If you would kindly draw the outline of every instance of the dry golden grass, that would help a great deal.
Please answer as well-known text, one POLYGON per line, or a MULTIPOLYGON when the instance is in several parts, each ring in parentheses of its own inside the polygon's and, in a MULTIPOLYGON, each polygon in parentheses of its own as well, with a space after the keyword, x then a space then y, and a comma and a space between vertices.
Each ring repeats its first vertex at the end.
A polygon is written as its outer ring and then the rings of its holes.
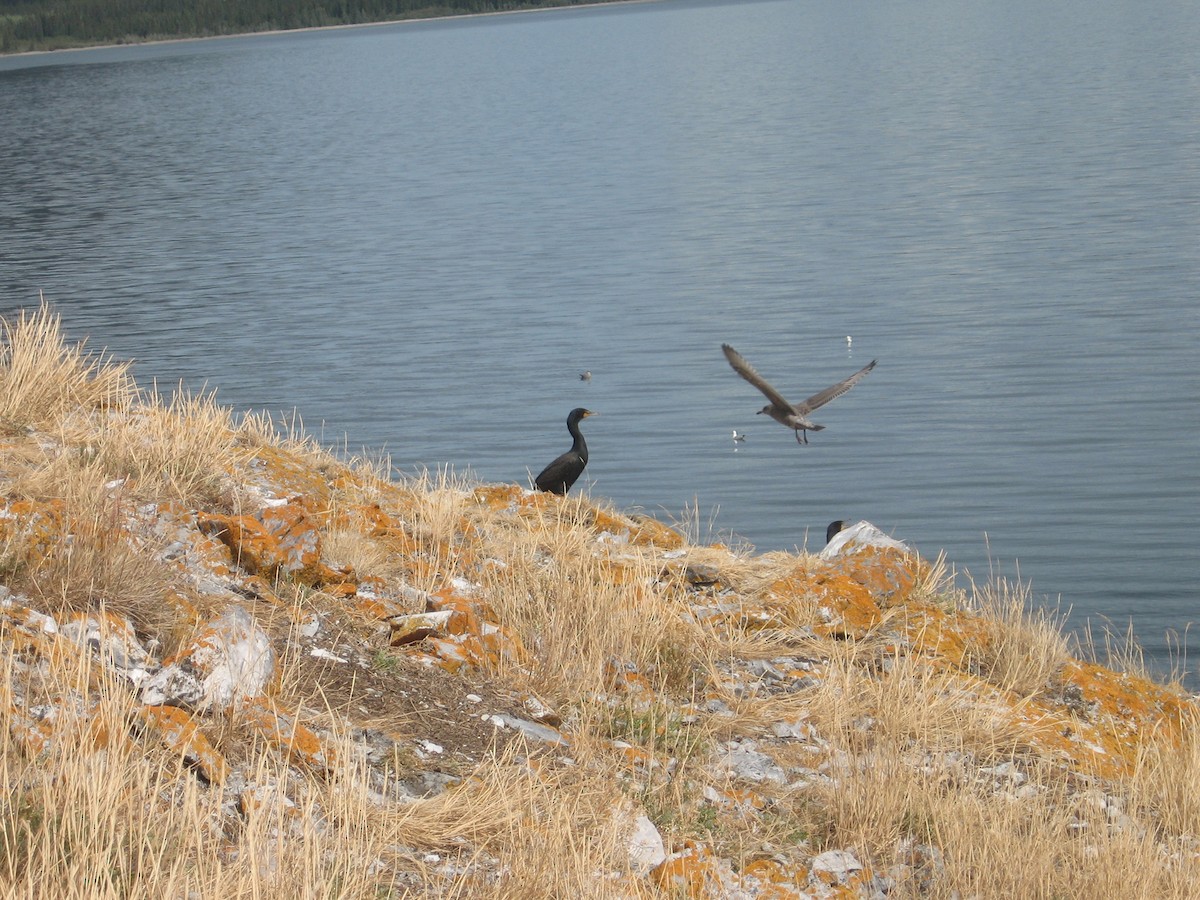
MULTIPOLYGON (((1159 739, 1148 742, 1144 747, 1129 786, 1128 798, 1154 825, 1154 830, 1163 835, 1176 837, 1189 836, 1193 842, 1200 841, 1200 736, 1200 716, 1193 715, 1183 724, 1181 741, 1159 739)), ((1187 845, 1181 842, 1181 851, 1187 845)))
MULTIPOLYGON (((45 686, 50 695, 74 694, 77 708, 60 710, 54 740, 43 755, 32 757, 16 747, 7 728, 0 740, 0 877, 6 897, 36 898, 153 897, 371 897, 403 895, 403 884, 436 887, 435 896, 485 898, 612 897, 606 880, 627 873, 624 849, 630 822, 617 814, 621 797, 611 773, 591 765, 551 768, 532 765, 510 750, 483 765, 459 787, 427 800, 383 806, 374 798, 367 769, 356 763, 349 740, 333 740, 340 757, 349 761, 327 779, 288 768, 264 741, 248 744, 247 783, 240 797, 241 817, 231 833, 220 793, 203 788, 175 755, 157 746, 151 734, 130 737, 128 706, 117 687, 89 677, 90 658, 80 654, 75 672, 58 671, 63 683, 45 686), (91 692, 78 693, 79 686, 91 682, 91 692), (426 856, 432 852, 443 864, 434 865, 426 856)), ((5 685, 14 681, 15 656, 7 651, 0 658, 5 685)))
POLYGON ((251 458, 253 452, 233 440, 235 432, 229 409, 217 405, 214 393, 189 394, 181 388, 167 400, 155 392, 128 409, 103 419, 91 442, 97 461, 115 478, 129 479, 132 490, 148 498, 177 500, 190 506, 203 507, 226 501, 230 492, 229 473, 251 458))
POLYGON ((121 485, 114 485, 98 464, 76 460, 66 466, 61 458, 47 468, 13 482, 10 489, 15 496, 54 502, 62 521, 48 526, 35 549, 24 554, 19 565, 13 565, 7 586, 38 599, 45 611, 55 616, 67 611, 82 612, 103 609, 129 617, 144 633, 162 637, 172 624, 172 615, 161 600, 168 587, 168 572, 148 554, 146 547, 136 545, 126 526, 126 519, 134 500, 123 492, 121 485))
MULTIPOLYGON (((208 393, 140 394, 122 366, 63 345, 58 319, 45 308, 4 327, 0 361, 0 422, 14 446, 0 472, 7 504, 25 501, 53 508, 62 525, 39 538, 7 530, 0 558, 4 584, 51 612, 108 610, 169 645, 181 624, 162 600, 177 576, 129 526, 140 503, 238 508, 253 493, 235 480, 256 455, 287 451, 315 472, 332 526, 322 533, 324 561, 433 592, 462 577, 529 652, 478 676, 499 692, 532 691, 563 713, 570 726, 570 747, 561 752, 512 744, 483 754, 461 785, 425 801, 385 804, 350 735, 366 675, 321 684, 322 665, 290 638, 282 648, 273 696, 324 733, 340 763, 322 774, 291 766, 268 740, 250 736, 238 713, 209 716, 206 732, 249 781, 232 816, 229 795, 204 783, 132 717, 128 687, 93 669, 90 655, 76 652, 72 669, 31 667, 21 635, 0 625, 0 881, 5 897, 329 897, 594 898, 659 896, 627 871, 630 814, 645 809, 669 840, 706 840, 739 867, 762 856, 848 847, 873 861, 880 875, 891 865, 909 866, 896 889, 901 897, 1193 898, 1200 875, 1200 720, 1186 721, 1180 741, 1165 733, 1145 738, 1134 773, 1102 783, 1072 774, 1060 760, 1031 745, 1012 711, 1043 697, 1069 655, 1058 614, 1033 608, 1027 587, 1002 581, 960 593, 941 558, 924 569, 914 596, 950 612, 977 613, 983 625, 966 637, 969 673, 908 651, 895 608, 862 638, 837 640, 796 628, 696 623, 690 604, 760 602, 767 588, 811 557, 693 545, 714 536, 694 512, 685 515, 686 559, 669 559, 652 547, 597 541, 597 506, 587 497, 535 498, 515 512, 481 504, 471 481, 443 469, 394 483, 389 461, 345 458, 315 444, 299 425, 250 414, 237 423, 208 393), (758 811, 722 811, 705 799, 704 788, 745 789, 708 771, 721 741, 749 737, 781 764, 821 770, 827 784, 751 786, 765 800, 758 811), (731 673, 751 660, 818 660, 814 683, 775 693, 739 685, 731 673), (340 512, 374 504, 392 516, 415 548, 416 561, 339 518, 340 512), (18 699, 59 705, 53 742, 32 754, 13 715, 18 699), (667 571, 684 563, 715 566, 728 593, 700 596, 667 571), (811 745, 765 740, 773 723, 805 721, 821 739, 811 745), (635 672, 646 685, 623 695, 612 687, 614 672, 635 672), (940 862, 921 871, 909 846, 935 846, 940 862)), ((253 606, 260 625, 294 637, 297 623, 318 613, 328 642, 387 652, 386 640, 334 597, 283 580, 253 606)), ((359 726, 404 729, 409 721, 383 697, 359 726)), ((807 598, 790 598, 787 622, 817 621, 807 598)), ((1107 653, 1137 666, 1137 652, 1121 644, 1107 653)))
POLYGON ((35 313, 21 312, 16 322, 2 320, 0 342, 0 421, 10 428, 31 425, 40 426, 81 409, 122 409, 128 404, 135 390, 128 373, 129 366, 86 352, 82 345, 69 346, 63 341, 60 318, 43 303, 35 313))
POLYGON ((1032 696, 1046 688, 1069 658, 1069 643, 1061 631, 1065 615, 1034 605, 1031 601, 1029 586, 999 578, 982 587, 975 587, 971 608, 985 620, 984 639, 970 648, 971 662, 987 680, 1020 696, 1032 696))
MULTIPOLYGON (((630 549, 616 565, 597 553, 594 539, 586 529, 570 524, 572 513, 542 516, 531 528, 504 534, 505 545, 489 555, 503 560, 503 564, 482 567, 483 588, 501 623, 517 630, 537 662, 532 673, 535 689, 558 702, 604 691, 614 665, 628 664, 672 693, 689 693, 703 662, 700 631, 680 618, 679 611, 648 587, 658 569, 653 562, 630 549)), ((570 500, 561 505, 568 507, 580 501, 570 500)))

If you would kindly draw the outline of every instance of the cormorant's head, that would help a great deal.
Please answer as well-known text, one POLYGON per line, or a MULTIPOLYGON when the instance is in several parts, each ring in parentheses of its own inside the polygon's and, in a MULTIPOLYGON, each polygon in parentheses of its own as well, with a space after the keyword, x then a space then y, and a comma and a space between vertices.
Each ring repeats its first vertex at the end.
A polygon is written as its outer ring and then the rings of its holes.
POLYGON ((570 413, 568 417, 568 424, 576 424, 584 418, 597 414, 585 408, 575 408, 570 413))

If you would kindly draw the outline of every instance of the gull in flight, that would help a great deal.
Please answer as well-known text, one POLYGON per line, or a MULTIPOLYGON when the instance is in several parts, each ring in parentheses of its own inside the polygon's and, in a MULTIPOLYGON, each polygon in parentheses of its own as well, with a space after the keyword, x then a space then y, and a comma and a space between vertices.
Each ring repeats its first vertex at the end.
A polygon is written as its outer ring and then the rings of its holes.
POLYGON ((798 405, 791 404, 747 362, 745 358, 728 344, 723 344, 722 349, 732 368, 744 379, 761 391, 770 402, 758 414, 766 414, 776 421, 794 430, 797 442, 807 444, 807 430, 818 431, 825 427, 813 422, 806 417, 812 412, 845 393, 876 366, 875 360, 847 378, 813 395, 798 405))

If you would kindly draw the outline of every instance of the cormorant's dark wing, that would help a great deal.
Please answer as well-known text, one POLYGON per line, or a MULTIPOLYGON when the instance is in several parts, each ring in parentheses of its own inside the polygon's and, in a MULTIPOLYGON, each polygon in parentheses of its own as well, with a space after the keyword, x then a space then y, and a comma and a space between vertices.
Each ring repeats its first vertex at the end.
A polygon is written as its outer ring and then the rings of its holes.
POLYGON ((572 450, 561 455, 543 469, 535 479, 535 486, 542 491, 562 495, 566 494, 584 470, 586 463, 577 453, 572 450))
POLYGON ((728 344, 722 344, 722 350, 733 369, 743 378, 760 390, 774 406, 784 409, 792 409, 791 404, 776 391, 748 362, 744 357, 728 344))
POLYGON ((844 380, 821 391, 806 400, 796 408, 803 416, 817 409, 850 390, 853 386, 875 367, 876 361, 872 360, 869 364, 844 380))

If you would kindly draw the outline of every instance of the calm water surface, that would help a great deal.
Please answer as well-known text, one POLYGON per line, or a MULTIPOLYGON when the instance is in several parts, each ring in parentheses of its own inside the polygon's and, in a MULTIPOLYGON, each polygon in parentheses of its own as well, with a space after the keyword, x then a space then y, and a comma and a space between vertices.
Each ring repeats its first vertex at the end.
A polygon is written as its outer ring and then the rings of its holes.
POLYGON ((448 465, 487 481, 523 481, 569 444, 563 419, 578 404, 602 413, 585 424, 592 454, 585 487, 595 495, 670 518, 696 506, 704 539, 732 534, 761 550, 818 547, 830 519, 865 519, 986 581, 990 569, 1031 581, 1036 599, 1071 609, 1071 623, 1132 621, 1155 664, 1167 666, 1166 637, 1200 616, 1200 478, 1196 463, 1200 417, 1200 6, 1177 0, 1148 5, 1125 0, 837 4, 812 0, 664 3, 0 59, 0 313, 36 304, 39 289, 58 307, 71 334, 137 363, 139 381, 213 388, 235 409, 298 410, 310 432, 391 457, 403 472, 448 465), (720 342, 733 344, 785 393, 798 399, 878 358, 873 375, 815 417, 828 426, 805 447, 756 411, 763 399, 725 365, 720 342), (735 452, 731 429, 749 434, 735 452))

